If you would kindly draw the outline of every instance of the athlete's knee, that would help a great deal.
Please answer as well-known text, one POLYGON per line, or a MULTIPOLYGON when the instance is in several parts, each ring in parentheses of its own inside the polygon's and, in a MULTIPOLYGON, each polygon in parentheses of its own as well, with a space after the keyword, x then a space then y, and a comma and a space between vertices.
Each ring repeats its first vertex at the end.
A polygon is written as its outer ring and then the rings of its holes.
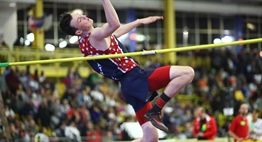
POLYGON ((192 82, 192 81, 194 77, 195 73, 193 68, 189 66, 186 66, 185 68, 185 72, 184 76, 188 79, 188 83, 192 82))
POLYGON ((194 69, 192 67, 188 66, 173 66, 172 72, 176 75, 172 77, 174 77, 175 78, 179 76, 183 78, 184 81, 186 81, 186 83, 189 83, 193 80, 194 76, 195 72, 194 74, 194 69))

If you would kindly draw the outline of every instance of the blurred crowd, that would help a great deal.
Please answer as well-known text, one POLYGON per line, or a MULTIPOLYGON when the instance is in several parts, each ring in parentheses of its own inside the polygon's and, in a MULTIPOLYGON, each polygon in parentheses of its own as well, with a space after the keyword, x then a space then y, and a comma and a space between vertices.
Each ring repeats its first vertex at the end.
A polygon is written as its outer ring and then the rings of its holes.
MULTIPOLYGON (((44 73, 37 70, 30 72, 30 66, 27 66, 26 70, 21 70, 17 67, 12 68, 8 67, 1 73, 0 80, 0 89, 4 100, 5 108, 5 112, 10 128, 12 139, 21 139, 25 141, 32 141, 36 133, 43 133, 53 138, 54 142, 60 137, 71 139, 77 141, 87 139, 91 142, 126 140, 131 139, 126 132, 119 128, 123 122, 131 122, 136 121, 135 114, 131 106, 127 104, 123 101, 118 82, 113 81, 102 77, 91 70, 88 77, 82 77, 77 69, 69 68, 67 75, 60 81, 51 78, 47 78, 44 73)), ((198 106, 203 107, 209 115, 214 117, 217 123, 218 130, 217 137, 226 137, 229 125, 232 118, 238 114, 238 108, 242 102, 248 102, 250 110, 262 108, 262 60, 255 48, 249 51, 243 50, 238 54, 233 54, 229 49, 216 49, 211 51, 206 50, 189 53, 184 53, 188 56, 206 56, 211 57, 211 69, 204 66, 198 67, 194 67, 195 71, 195 77, 192 83, 183 89, 180 94, 169 102, 163 111, 163 120, 165 124, 171 130, 167 137, 172 138, 184 139, 193 138, 192 129, 193 129, 194 109, 198 106), (233 108, 233 114, 225 114, 225 108, 233 108)), ((142 66, 146 69, 152 69, 163 65, 159 62, 150 60, 142 66)), ((1 120, 0 126, 3 125, 1 120)))

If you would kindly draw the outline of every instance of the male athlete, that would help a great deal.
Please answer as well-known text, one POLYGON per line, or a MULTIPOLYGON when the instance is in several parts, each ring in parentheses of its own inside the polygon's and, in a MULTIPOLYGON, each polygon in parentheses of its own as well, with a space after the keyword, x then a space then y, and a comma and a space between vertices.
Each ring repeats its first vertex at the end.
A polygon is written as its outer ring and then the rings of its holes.
MULTIPOLYGON (((144 70, 140 68, 139 64, 130 57, 119 57, 117 58, 112 58, 100 60, 88 60, 88 62, 95 71, 106 77, 120 81, 122 93, 127 103, 131 104, 135 111, 138 121, 142 128, 144 134, 142 138, 135 140, 135 142, 154 142, 158 141, 158 134, 156 128, 164 131, 168 131, 168 129, 162 122, 160 117, 162 108, 164 107, 167 102, 185 86, 191 82, 194 76, 194 71, 191 67, 183 66, 166 66, 158 68, 154 70, 144 70), (155 97, 154 93, 150 93, 164 87, 166 87, 162 95, 158 99, 153 107, 150 102, 155 97)), ((121 26, 116 12, 110 1, 111 0, 101 0, 105 13, 107 23, 101 27, 93 28, 93 20, 84 15, 80 15, 76 13, 65 14, 61 17, 59 25, 61 30, 67 34, 79 36, 79 42, 80 50, 84 56, 104 55, 111 54, 121 54, 127 52, 127 51, 117 38, 127 33, 134 28, 142 24, 149 24, 158 20, 162 20, 163 16, 153 16, 137 20, 121 26)))

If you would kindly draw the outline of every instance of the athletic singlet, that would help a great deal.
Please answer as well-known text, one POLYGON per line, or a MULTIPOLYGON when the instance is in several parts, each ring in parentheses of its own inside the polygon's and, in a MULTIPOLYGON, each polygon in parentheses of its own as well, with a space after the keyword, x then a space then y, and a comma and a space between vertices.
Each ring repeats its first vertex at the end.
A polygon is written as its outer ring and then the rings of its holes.
MULTIPOLYGON (((120 80, 121 76, 130 71, 134 68, 138 66, 140 66, 130 57, 119 57, 117 58, 112 58, 97 60, 88 60, 88 62, 93 69, 100 74, 106 77, 110 78, 114 80, 120 80)), ((79 46, 83 56, 95 56, 99 55, 116 54, 120 54, 125 53, 128 51, 127 50, 123 45, 115 36, 111 35, 110 38, 110 46, 105 51, 99 50, 92 46, 89 40, 90 35, 86 35, 84 38, 80 38, 79 41, 79 46)))

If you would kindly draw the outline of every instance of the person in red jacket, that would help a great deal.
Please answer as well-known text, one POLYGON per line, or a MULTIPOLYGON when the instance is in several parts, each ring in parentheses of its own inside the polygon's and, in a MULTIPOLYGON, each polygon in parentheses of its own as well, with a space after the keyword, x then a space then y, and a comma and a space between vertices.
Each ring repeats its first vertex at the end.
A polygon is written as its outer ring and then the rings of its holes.
POLYGON ((215 119, 207 114, 206 114, 205 110, 201 107, 195 109, 195 117, 193 131, 193 136, 199 140, 214 140, 216 136, 217 131, 217 127, 215 119))
POLYGON ((228 133, 231 137, 233 137, 235 142, 238 141, 242 141, 248 138, 248 134, 249 132, 247 116, 248 114, 248 105, 246 104, 242 104, 240 107, 239 111, 239 115, 234 118, 231 123, 230 126, 228 133))

